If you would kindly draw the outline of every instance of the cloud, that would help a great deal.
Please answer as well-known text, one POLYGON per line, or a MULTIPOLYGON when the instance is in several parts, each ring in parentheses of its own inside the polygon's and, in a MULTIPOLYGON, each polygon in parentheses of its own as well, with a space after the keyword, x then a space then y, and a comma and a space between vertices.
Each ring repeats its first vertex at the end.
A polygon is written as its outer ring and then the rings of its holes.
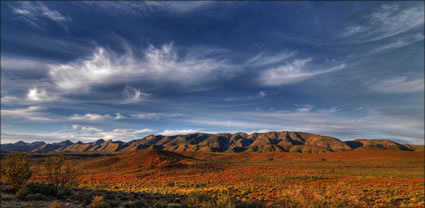
POLYGON ((170 1, 163 2, 159 1, 130 2, 121 1, 117 2, 87 2, 85 3, 100 8, 111 11, 115 11, 134 15, 138 15, 142 14, 145 15, 158 12, 167 12, 175 14, 184 14, 192 12, 206 7, 215 2, 211 1, 192 1, 188 2, 170 1))
POLYGON ((315 106, 309 105, 304 105, 304 106, 297 109, 296 110, 296 111, 301 112, 310 112, 313 108, 315 106))
POLYGON ((7 56, 2 54, 1 59, 1 69, 4 70, 9 70, 30 71, 35 71, 33 70, 42 71, 47 71, 48 67, 46 63, 49 60, 42 60, 36 59, 29 57, 25 57, 7 56))
POLYGON ((421 33, 417 33, 413 35, 406 38, 401 38, 391 42, 391 43, 384 45, 379 47, 374 50, 376 52, 380 52, 385 50, 399 48, 407 46, 419 41, 424 40, 424 35, 421 33))
POLYGON ((257 97, 262 98, 264 98, 267 94, 267 93, 263 91, 259 91, 257 94, 257 97))
POLYGON ((142 129, 137 129, 117 128, 110 130, 106 130, 91 126, 76 125, 72 125, 72 128, 50 133, 49 136, 54 136, 58 138, 76 140, 81 140, 89 142, 95 140, 102 138, 105 139, 109 139, 126 141, 133 140, 139 138, 139 134, 144 134, 154 132, 154 130, 146 128, 142 129))
POLYGON ((130 115, 134 118, 139 119, 149 120, 152 119, 171 118, 175 118, 183 116, 183 114, 175 113, 141 113, 136 113, 138 114, 134 114, 130 115))
POLYGON ((14 103, 18 101, 19 99, 18 97, 12 96, 4 96, 2 97, 1 98, 1 103, 4 104, 14 103))
POLYGON ((312 78, 316 76, 324 74, 341 70, 345 68, 345 64, 338 65, 327 69, 315 70, 308 70, 307 64, 313 60, 310 58, 305 59, 297 59, 290 63, 285 64, 280 66, 263 71, 258 80, 261 85, 268 86, 276 86, 283 85, 292 84, 304 81, 312 78))
POLYGON ((14 4, 9 4, 13 10, 15 14, 20 16, 22 20, 36 27, 40 27, 38 23, 40 19, 41 18, 45 18, 60 24, 71 20, 70 18, 63 15, 58 11, 50 8, 45 5, 44 3, 40 2, 18 2, 20 3, 16 5, 14 4))
POLYGON ((370 88, 375 91, 381 93, 408 93, 423 92, 424 90, 424 79, 422 78, 413 79, 409 79, 405 76, 400 76, 402 77, 396 77, 388 79, 378 81, 369 85, 370 88))
POLYGON ((159 135, 168 136, 179 135, 183 135, 197 133, 199 132, 199 130, 191 129, 184 129, 182 130, 165 130, 159 133, 159 135))
POLYGON ((101 121, 110 120, 114 118, 111 115, 107 114, 101 115, 103 114, 88 113, 83 115, 77 114, 72 115, 69 119, 71 120, 80 121, 101 121))
POLYGON ((287 51, 283 52, 277 53, 273 55, 265 55, 264 53, 260 53, 253 57, 249 59, 248 58, 247 65, 256 66, 261 66, 274 64, 279 63, 288 59, 294 56, 295 54, 295 52, 288 52, 287 51))
POLYGON ((42 111, 47 109, 47 108, 40 106, 30 106, 26 108, 6 109, 1 109, 1 115, 7 117, 20 118, 30 120, 44 121, 48 121, 52 120, 51 118, 47 117, 47 115, 42 111))
POLYGON ((364 17, 363 21, 364 25, 352 25, 347 27, 341 32, 340 36, 345 38, 352 37, 356 40, 362 42, 376 41, 387 38, 409 31, 418 27, 419 26, 423 26, 424 22, 424 8, 423 4, 419 6, 418 5, 412 6, 407 7, 403 5, 389 4, 385 4, 380 7, 373 13, 364 17))
POLYGON ((139 90, 141 89, 137 89, 134 87, 127 85, 123 91, 122 93, 124 97, 124 100, 121 101, 121 104, 130 104, 140 102, 142 99, 142 97, 148 97, 149 95, 148 93, 144 93, 139 90))
POLYGON ((57 97, 49 95, 48 95, 46 90, 44 89, 39 89, 36 87, 29 89, 27 95, 27 100, 31 101, 40 102, 46 102, 53 101, 57 99, 57 97))
MULTIPOLYGON (((97 48, 96 52, 89 58, 81 59, 75 61, 67 64, 50 65, 50 69, 49 74, 56 86, 63 90, 70 91, 88 91, 90 87, 97 85, 102 85, 114 83, 127 83, 133 81, 142 81, 160 83, 171 83, 180 86, 190 86, 204 84, 209 81, 219 79, 230 75, 230 68, 225 60, 212 57, 207 53, 187 53, 184 55, 179 55, 173 44, 168 44, 158 48, 151 45, 144 51, 141 59, 130 51, 125 54, 119 55, 109 50, 102 48, 97 48)), ((133 90, 132 95, 137 97, 137 92, 133 90)))

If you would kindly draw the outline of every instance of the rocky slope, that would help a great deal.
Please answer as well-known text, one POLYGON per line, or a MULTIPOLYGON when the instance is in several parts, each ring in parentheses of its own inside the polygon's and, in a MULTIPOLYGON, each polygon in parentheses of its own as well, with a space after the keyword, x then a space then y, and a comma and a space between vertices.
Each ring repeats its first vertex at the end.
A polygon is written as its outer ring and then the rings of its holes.
POLYGON ((231 152, 235 153, 240 152, 256 152, 260 153, 265 152, 306 152, 310 153, 331 152, 354 150, 374 150, 378 149, 383 150, 418 151, 424 150, 418 145, 402 145, 389 140, 373 140, 359 139, 344 142, 336 138, 332 137, 302 132, 285 132, 254 133, 250 134, 240 132, 231 134, 227 133, 213 134, 199 133, 184 135, 169 136, 155 135, 149 135, 144 138, 128 142, 116 141, 100 139, 90 143, 84 143, 80 142, 74 143, 68 140, 62 142, 49 144, 41 143, 28 143, 20 142, 13 144, 5 144, 1 145, 2 151, 41 152, 129 152, 144 149, 159 149, 177 152, 182 151, 213 152, 231 152))

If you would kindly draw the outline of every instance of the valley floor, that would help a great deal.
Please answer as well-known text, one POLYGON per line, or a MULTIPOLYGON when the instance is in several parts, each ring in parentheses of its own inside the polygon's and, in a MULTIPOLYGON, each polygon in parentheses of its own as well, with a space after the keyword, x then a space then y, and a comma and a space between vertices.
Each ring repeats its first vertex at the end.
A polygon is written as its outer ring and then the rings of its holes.
MULTIPOLYGON (((116 156, 107 156, 76 162, 80 170, 79 184, 74 189, 74 195, 68 199, 69 207, 82 207, 90 203, 90 199, 96 195, 102 195, 110 207, 125 207, 126 203, 141 201, 148 207, 315 207, 424 207, 424 152, 390 151, 348 151, 343 152, 311 154, 305 153, 273 153, 229 154, 215 154, 192 152, 180 153, 192 159, 167 165, 166 161, 170 158, 155 158, 165 160, 160 163, 145 167, 145 162, 134 160, 125 160, 126 157, 116 156)), ((11 203, 14 199, 2 203, 2 206, 11 203)), ((40 202, 40 207, 46 207, 45 202, 40 202)), ((42 176, 38 176, 33 180, 42 180, 42 176)))

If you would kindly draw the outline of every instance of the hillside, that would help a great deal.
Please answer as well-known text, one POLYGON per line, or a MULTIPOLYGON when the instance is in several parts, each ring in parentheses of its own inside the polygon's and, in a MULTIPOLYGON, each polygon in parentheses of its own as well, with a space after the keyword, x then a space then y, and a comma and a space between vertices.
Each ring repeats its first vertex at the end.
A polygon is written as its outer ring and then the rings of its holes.
POLYGON ((116 141, 100 139, 90 143, 84 143, 80 142, 74 143, 68 140, 62 142, 49 144, 41 143, 28 143, 20 142, 13 144, 5 144, 1 145, 2 151, 39 152, 131 152, 136 150, 149 149, 157 149, 178 152, 217 152, 236 153, 240 152, 253 153, 278 152, 322 153, 327 152, 336 152, 354 150, 386 150, 409 151, 423 151, 423 145, 402 145, 392 141, 383 139, 379 140, 356 139, 356 140, 343 142, 337 138, 302 132, 290 132, 285 131, 281 132, 255 133, 249 134, 241 132, 231 134, 229 133, 210 134, 202 133, 197 133, 185 135, 168 136, 156 135, 150 135, 140 139, 128 142, 116 141))

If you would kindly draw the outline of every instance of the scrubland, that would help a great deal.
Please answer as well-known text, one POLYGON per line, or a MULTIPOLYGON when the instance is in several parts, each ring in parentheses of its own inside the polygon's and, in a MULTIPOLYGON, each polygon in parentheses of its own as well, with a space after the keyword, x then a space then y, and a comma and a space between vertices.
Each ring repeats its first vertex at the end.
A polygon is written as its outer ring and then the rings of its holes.
POLYGON ((53 207, 54 203, 60 207, 230 207, 424 207, 424 152, 380 151, 352 151, 309 154, 311 153, 252 153, 248 154, 236 153, 224 153, 220 154, 193 152, 182 152, 178 154, 161 151, 145 150, 126 154, 102 155, 92 158, 65 155, 78 171, 78 176, 73 184, 60 190, 60 193, 50 193, 44 184, 46 176, 42 174, 43 158, 50 154, 34 154, 32 160, 34 173, 27 185, 26 196, 21 189, 16 194, 9 192, 6 187, 2 189, 2 207, 53 207))

